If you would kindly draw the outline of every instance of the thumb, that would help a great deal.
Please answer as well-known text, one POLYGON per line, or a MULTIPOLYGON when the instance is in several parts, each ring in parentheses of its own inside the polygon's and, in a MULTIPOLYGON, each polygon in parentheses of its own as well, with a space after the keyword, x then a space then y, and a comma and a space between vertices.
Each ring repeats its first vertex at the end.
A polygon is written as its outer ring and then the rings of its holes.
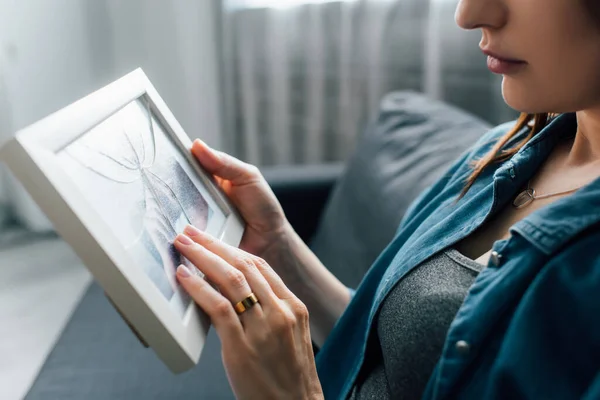
POLYGON ((197 138, 193 143, 192 148, 192 152, 204 168, 210 173, 220 178, 231 181, 235 185, 241 185, 260 179, 260 173, 257 168, 225 153, 212 149, 204 142, 197 138))

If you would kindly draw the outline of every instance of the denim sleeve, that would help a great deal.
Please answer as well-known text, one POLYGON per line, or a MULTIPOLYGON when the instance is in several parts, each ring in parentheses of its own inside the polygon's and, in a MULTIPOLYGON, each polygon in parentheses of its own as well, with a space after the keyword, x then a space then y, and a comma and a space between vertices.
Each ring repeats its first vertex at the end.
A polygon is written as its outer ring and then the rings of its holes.
POLYGON ((486 391, 480 398, 493 399, 514 398, 515 392, 523 399, 572 399, 576 398, 600 399, 600 376, 598 368, 600 356, 600 262, 597 251, 600 234, 594 234, 577 242, 554 256, 533 279, 530 285, 523 290, 519 304, 509 321, 503 343, 487 377, 486 391))
POLYGON ((428 195, 431 191, 435 184, 431 185, 425 189, 418 195, 416 199, 412 201, 412 202, 407 209, 399 225, 398 232, 406 225, 407 221, 411 220, 412 217, 416 210, 420 209, 427 201, 424 200, 428 198, 428 195))
POLYGON ((582 400, 595 400, 600 399, 600 372, 598 372, 593 383, 592 383, 586 392, 582 397, 582 400))

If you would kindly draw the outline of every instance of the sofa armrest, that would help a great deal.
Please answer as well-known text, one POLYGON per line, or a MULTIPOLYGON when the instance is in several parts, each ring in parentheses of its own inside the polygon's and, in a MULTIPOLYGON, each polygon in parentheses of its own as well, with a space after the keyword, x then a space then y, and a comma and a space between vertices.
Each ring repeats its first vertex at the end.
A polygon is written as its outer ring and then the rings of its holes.
POLYGON ((344 163, 330 163, 324 164, 289 166, 264 167, 260 170, 280 202, 289 221, 301 238, 308 244, 314 234, 325 205, 332 189, 340 176, 344 168, 344 163))

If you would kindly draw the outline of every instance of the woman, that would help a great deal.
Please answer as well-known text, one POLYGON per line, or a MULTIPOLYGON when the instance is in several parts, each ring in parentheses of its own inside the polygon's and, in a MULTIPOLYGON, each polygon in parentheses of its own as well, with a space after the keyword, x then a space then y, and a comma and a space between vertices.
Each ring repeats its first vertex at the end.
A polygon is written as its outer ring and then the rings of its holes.
POLYGON ((226 245, 190 227, 176 239, 176 247, 216 284, 221 292, 179 266, 177 279, 212 319, 223 345, 223 361, 235 394, 240 398, 473 398, 600 398, 600 229, 600 92, 600 4, 595 0, 461 0, 456 13, 457 22, 463 29, 481 29, 481 49, 487 54, 490 70, 503 75, 502 92, 508 105, 525 113, 515 124, 504 124, 490 131, 439 180, 415 201, 401 223, 396 236, 372 267, 355 293, 348 290, 320 263, 289 226, 276 199, 256 169, 196 141, 192 151, 207 170, 213 173, 249 224, 239 250, 226 245), (311 337, 321 347, 316 367, 311 347, 311 337))

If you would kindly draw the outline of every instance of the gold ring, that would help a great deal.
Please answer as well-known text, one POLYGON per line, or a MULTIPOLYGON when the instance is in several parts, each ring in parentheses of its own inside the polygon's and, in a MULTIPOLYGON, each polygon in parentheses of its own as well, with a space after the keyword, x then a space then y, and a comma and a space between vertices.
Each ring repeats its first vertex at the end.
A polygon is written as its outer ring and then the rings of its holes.
POLYGON ((234 305, 234 308, 238 315, 253 307, 257 302, 258 304, 258 300, 254 293, 251 293, 249 296, 234 305))

